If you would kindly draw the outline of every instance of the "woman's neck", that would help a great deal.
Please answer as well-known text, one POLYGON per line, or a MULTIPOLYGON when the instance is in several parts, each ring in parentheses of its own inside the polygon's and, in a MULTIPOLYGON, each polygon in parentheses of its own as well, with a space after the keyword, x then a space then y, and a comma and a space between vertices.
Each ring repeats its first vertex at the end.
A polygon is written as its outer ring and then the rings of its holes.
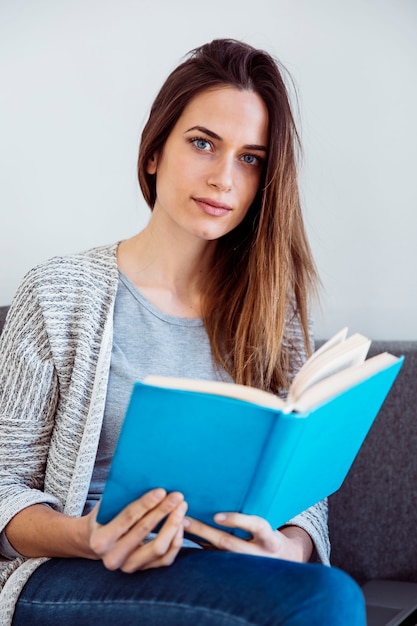
POLYGON ((174 237, 168 233, 157 233, 150 223, 145 229, 133 237, 120 243, 118 250, 118 267, 135 285, 152 304, 166 313, 179 317, 192 318, 201 317, 201 295, 204 278, 209 270, 215 248, 216 242, 192 240, 174 237))

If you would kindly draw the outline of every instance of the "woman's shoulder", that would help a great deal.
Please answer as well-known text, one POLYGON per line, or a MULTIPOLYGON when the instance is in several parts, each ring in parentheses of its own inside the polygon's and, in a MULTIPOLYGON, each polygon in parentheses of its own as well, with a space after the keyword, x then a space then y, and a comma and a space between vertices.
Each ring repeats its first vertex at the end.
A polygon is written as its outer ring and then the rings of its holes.
POLYGON ((39 264, 32 269, 35 271, 46 271, 49 269, 58 269, 62 267, 69 269, 73 268, 92 269, 107 271, 110 268, 117 266, 116 255, 118 243, 96 247, 83 251, 65 255, 58 255, 50 258, 39 264))
POLYGON ((105 246, 97 247, 75 254, 53 257, 37 265, 28 271, 19 285, 12 303, 11 309, 18 310, 20 315, 23 310, 54 310, 58 307, 70 308, 79 307, 83 309, 94 303, 96 307, 100 308, 100 302, 112 302, 117 289, 118 279, 118 271, 116 253, 118 243, 105 246))
POLYGON ((34 286, 48 285, 52 287, 56 287, 60 284, 66 285, 87 283, 96 280, 102 279, 108 281, 109 279, 117 277, 117 261, 116 257, 117 243, 105 246, 95 247, 85 251, 67 255, 55 256, 48 259, 30 269, 23 280, 34 286))
POLYGON ((7 337, 9 327, 14 329, 12 335, 19 335, 19 329, 35 328, 37 333, 48 321, 50 331, 52 327, 66 333, 66 320, 71 319, 74 325, 96 324, 98 326, 103 323, 114 301, 118 283, 118 271, 116 255, 117 243, 107 246, 97 247, 80 253, 64 256, 56 256, 32 268, 22 280, 12 301, 1 338, 7 337))

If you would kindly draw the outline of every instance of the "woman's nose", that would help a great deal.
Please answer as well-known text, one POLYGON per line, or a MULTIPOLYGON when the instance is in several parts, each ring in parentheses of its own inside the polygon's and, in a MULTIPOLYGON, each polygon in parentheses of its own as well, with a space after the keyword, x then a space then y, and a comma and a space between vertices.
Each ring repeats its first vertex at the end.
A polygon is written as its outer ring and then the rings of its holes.
POLYGON ((212 168, 209 173, 208 180, 209 185, 225 192, 230 191, 233 185, 233 158, 225 156, 212 164, 212 168))

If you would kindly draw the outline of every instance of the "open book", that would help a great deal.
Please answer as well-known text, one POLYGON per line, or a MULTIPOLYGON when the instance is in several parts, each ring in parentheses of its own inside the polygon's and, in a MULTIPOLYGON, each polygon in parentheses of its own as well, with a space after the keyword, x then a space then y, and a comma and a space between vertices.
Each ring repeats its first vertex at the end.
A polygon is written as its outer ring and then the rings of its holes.
POLYGON ((382 353, 365 361, 371 344, 369 339, 358 333, 347 338, 348 329, 344 328, 316 350, 304 364, 295 377, 291 386, 286 400, 265 391, 244 385, 224 382, 185 378, 168 377, 152 375, 146 377, 144 382, 151 385, 225 396, 243 400, 263 406, 280 410, 285 413, 306 411, 351 387, 398 360, 395 356, 388 353, 382 353))
POLYGON ((135 383, 110 469, 97 517, 99 523, 107 523, 128 504, 152 488, 161 487, 169 491, 181 491, 188 503, 188 514, 214 526, 213 515, 217 512, 235 511, 265 517, 275 529, 340 487, 402 365, 403 358, 384 353, 365 361, 370 341, 361 335, 348 336, 345 328, 314 353, 297 374, 285 401, 268 392, 231 383, 149 376, 145 381, 135 383))

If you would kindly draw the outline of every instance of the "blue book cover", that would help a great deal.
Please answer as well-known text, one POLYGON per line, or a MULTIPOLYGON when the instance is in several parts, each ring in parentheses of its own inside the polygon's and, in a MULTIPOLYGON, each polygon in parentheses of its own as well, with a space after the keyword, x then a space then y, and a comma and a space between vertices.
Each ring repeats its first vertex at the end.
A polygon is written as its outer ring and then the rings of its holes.
POLYGON ((107 523, 128 504, 152 488, 162 487, 168 491, 181 491, 189 505, 187 514, 215 526, 213 514, 223 511, 236 511, 265 517, 275 529, 280 527, 293 517, 338 489, 345 478, 372 424, 402 365, 402 356, 380 371, 309 410, 287 412, 238 399, 202 392, 156 386, 139 382, 135 383, 107 480, 97 518, 98 523, 107 523))

